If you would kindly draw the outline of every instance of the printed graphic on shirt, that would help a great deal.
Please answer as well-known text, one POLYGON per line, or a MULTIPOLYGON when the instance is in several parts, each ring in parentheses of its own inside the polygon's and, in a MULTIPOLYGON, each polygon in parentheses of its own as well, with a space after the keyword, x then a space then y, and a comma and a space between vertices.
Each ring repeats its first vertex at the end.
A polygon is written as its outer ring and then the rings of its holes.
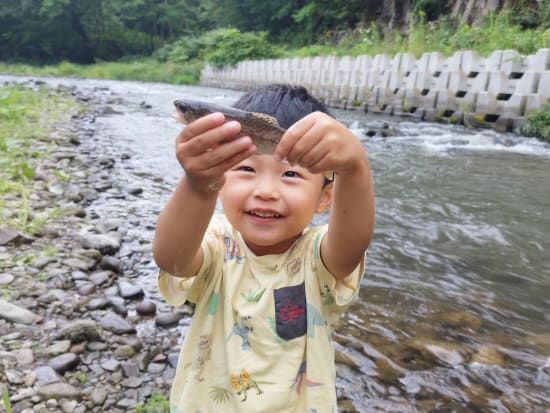
POLYGON ((228 341, 234 335, 240 337, 242 341, 241 348, 244 352, 245 351, 250 349, 250 344, 248 336, 254 329, 249 324, 251 317, 249 316, 245 316, 241 318, 240 324, 235 323, 231 331, 225 340, 228 341))
POLYGON ((298 257, 294 259, 288 264, 287 265, 287 272, 290 278, 301 272, 302 264, 302 257, 298 257))
POLYGON ((208 315, 213 316, 215 313, 217 306, 218 299, 218 295, 216 292, 212 292, 212 293, 209 300, 208 309, 208 315))
POLYGON ((330 288, 326 283, 320 293, 323 303, 323 305, 331 305, 335 303, 335 298, 330 288))
POLYGON ((212 386, 209 392, 211 399, 217 404, 223 404, 228 403, 230 399, 232 394, 231 391, 225 388, 216 386, 212 386))
POLYGON ((312 305, 308 303, 307 306, 307 333, 309 338, 315 338, 315 326, 326 326, 327 323, 318 310, 312 305))
POLYGON ((243 368, 239 374, 235 374, 231 373, 230 378, 231 386, 238 396, 243 395, 242 402, 246 401, 247 397, 247 391, 255 388, 257 396, 263 393, 263 392, 258 385, 250 376, 249 372, 243 368))
POLYGON ((246 294, 242 292, 240 293, 241 297, 247 301, 248 302, 258 302, 262 296, 266 289, 264 287, 263 289, 259 289, 254 291, 252 290, 248 290, 250 291, 246 294))
POLYGON ((303 336, 307 332, 308 318, 306 310, 305 283, 293 286, 279 288, 274 290, 275 311, 276 323, 276 332, 278 336, 286 340, 289 340, 303 336))
POLYGON ((303 361, 300 366, 296 376, 293 380, 291 387, 295 386, 296 392, 300 395, 302 388, 302 384, 308 387, 317 386, 323 385, 323 383, 317 382, 306 378, 306 361, 303 361))
POLYGON ((241 254, 240 248, 237 240, 236 240, 226 235, 223 237, 223 241, 226 248, 226 252, 225 261, 231 260, 235 260, 240 263, 244 261, 245 256, 241 254))
POLYGON ((191 367, 196 370, 195 379, 199 381, 203 381, 205 377, 202 377, 205 367, 207 361, 210 360, 211 352, 211 335, 200 335, 198 343, 198 350, 196 355, 193 361, 185 365, 185 368, 191 367))
POLYGON ((274 337, 277 342, 282 343, 288 341, 282 338, 277 334, 276 323, 276 318, 274 317, 269 316, 268 319, 269 326, 272 332, 274 337))

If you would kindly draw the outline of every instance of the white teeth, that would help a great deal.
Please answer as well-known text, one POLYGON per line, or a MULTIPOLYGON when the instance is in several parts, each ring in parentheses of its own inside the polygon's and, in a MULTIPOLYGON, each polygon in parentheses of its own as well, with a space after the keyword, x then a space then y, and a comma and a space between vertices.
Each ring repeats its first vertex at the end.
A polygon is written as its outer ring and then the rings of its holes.
POLYGON ((275 218, 280 217, 280 215, 272 212, 256 211, 250 211, 251 214, 259 217, 266 218, 275 218))

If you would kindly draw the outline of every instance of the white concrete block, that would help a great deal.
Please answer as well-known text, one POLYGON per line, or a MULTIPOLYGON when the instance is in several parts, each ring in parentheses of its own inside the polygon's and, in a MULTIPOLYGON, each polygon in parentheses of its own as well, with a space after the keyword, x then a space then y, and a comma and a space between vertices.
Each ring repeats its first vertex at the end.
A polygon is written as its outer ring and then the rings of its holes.
POLYGON ((540 73, 538 88, 537 92, 542 98, 547 99, 550 97, 550 70, 546 70, 546 71, 540 73))
POLYGON ((449 90, 455 93, 461 93, 465 94, 469 90, 471 86, 471 81, 468 77, 466 73, 462 71, 453 71, 449 72, 449 76, 448 89, 449 90))
POLYGON ((460 69, 468 75, 466 76, 472 77, 473 74, 481 72, 483 69, 484 64, 484 60, 474 51, 465 51, 462 55, 462 60, 460 69))
POLYGON ((550 51, 549 47, 544 49, 540 49, 533 55, 528 56, 527 61, 528 71, 540 72, 550 70, 550 51))
POLYGON ((385 72, 385 71, 390 69, 391 65, 391 59, 388 55, 384 54, 379 54, 374 57, 373 63, 372 65, 374 70, 376 70, 381 73, 385 72))

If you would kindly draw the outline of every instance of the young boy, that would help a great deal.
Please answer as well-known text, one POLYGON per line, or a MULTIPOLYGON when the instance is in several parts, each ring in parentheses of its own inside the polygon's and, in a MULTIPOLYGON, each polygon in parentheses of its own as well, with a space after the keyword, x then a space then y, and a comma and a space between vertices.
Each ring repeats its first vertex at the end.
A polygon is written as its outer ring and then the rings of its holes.
POLYGON ((159 287, 168 302, 176 306, 188 301, 196 304, 194 318, 184 340, 171 393, 171 413, 212 412, 336 412, 334 349, 331 340, 331 326, 343 310, 356 296, 364 270, 364 256, 372 236, 374 221, 374 195, 368 158, 358 139, 343 125, 329 115, 325 106, 300 87, 270 85, 245 94, 234 106, 244 110, 265 113, 278 119, 280 125, 287 129, 273 155, 257 154, 251 137, 238 137, 241 125, 234 121, 225 123, 222 113, 210 114, 188 124, 176 139, 176 155, 185 172, 171 198, 160 215, 154 241, 154 257, 160 268, 159 287), (308 228, 313 215, 330 207, 329 225, 308 228), (224 215, 213 214, 219 196, 224 215))

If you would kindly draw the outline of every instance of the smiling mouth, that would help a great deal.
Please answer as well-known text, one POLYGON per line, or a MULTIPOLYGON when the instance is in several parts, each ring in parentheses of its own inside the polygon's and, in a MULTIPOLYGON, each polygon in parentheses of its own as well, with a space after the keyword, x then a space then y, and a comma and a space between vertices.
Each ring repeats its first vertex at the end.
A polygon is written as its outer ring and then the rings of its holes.
POLYGON ((251 210, 247 212, 247 213, 252 216, 266 219, 281 218, 283 217, 283 215, 276 213, 278 212, 271 211, 251 210))

